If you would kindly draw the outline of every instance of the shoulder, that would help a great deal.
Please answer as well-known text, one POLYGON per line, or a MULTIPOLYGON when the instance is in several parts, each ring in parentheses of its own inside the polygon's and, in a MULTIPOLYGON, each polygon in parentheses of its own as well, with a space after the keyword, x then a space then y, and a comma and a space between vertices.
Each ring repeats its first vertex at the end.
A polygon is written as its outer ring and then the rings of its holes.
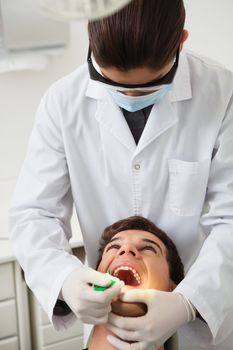
POLYGON ((84 64, 74 71, 55 82, 50 86, 43 96, 40 102, 36 116, 37 120, 40 119, 44 119, 48 118, 54 121, 52 123, 58 123, 64 126, 64 122, 68 124, 73 122, 73 120, 77 119, 77 115, 82 112, 82 107, 88 100, 86 93, 89 82, 89 76, 87 64, 84 64))
POLYGON ((189 50, 185 50, 185 53, 189 67, 191 75, 192 75, 192 73, 198 76, 199 78, 202 77, 203 83, 205 78, 210 79, 219 80, 219 83, 232 84, 233 80, 233 72, 228 69, 222 64, 212 59, 205 56, 200 55, 189 50))
POLYGON ((232 98, 233 92, 233 73, 222 64, 209 58, 199 55, 190 51, 186 51, 185 54, 188 67, 189 75, 190 82, 192 91, 192 96, 196 97, 196 101, 201 95, 202 102, 211 103, 215 104, 220 103, 227 106, 229 102, 232 98))
POLYGON ((89 82, 89 77, 87 64, 84 64, 69 74, 63 77, 57 81, 52 84, 45 94, 45 99, 46 97, 55 101, 59 101, 59 104, 64 103, 71 102, 71 103, 79 99, 86 94, 86 90, 89 82))

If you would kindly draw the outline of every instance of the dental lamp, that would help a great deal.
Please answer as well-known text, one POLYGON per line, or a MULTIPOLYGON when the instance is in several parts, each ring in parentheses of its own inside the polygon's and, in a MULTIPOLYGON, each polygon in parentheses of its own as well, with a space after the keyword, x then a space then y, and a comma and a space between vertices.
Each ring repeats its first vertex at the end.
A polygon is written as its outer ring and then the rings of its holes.
POLYGON ((84 19, 93 20, 99 19, 103 17, 108 16, 119 10, 133 0, 41 0, 41 4, 44 10, 49 14, 55 17, 66 20, 80 20, 84 19))

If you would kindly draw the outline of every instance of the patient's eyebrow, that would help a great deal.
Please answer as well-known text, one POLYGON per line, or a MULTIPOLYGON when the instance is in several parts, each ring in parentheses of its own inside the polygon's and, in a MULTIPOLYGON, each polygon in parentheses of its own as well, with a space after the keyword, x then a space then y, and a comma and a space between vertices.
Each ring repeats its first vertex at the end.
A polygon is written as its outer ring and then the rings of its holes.
POLYGON ((106 245, 104 249, 106 249, 106 253, 109 249, 109 245, 113 242, 117 240, 121 240, 124 238, 120 237, 114 237, 116 238, 113 237, 106 245))
POLYGON ((142 241, 145 242, 150 243, 156 245, 159 249, 161 253, 162 255, 162 252, 163 254, 162 249, 159 244, 152 240, 145 238, 143 238, 142 241))
POLYGON ((117 240, 121 240, 125 238, 119 237, 114 237, 116 238, 113 237, 108 243, 108 244, 112 242, 117 240))

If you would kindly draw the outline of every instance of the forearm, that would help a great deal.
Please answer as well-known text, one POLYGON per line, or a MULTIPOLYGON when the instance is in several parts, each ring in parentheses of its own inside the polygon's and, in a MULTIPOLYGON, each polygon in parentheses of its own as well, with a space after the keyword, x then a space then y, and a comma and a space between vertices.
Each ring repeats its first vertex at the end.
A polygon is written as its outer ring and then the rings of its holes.
POLYGON ((227 320, 227 315, 233 312, 233 302, 232 297, 233 289, 230 283, 233 273, 232 259, 233 241, 232 226, 228 225, 216 226, 206 240, 195 262, 188 272, 183 281, 177 286, 175 290, 182 294, 192 302, 201 317, 197 317, 197 321, 204 320, 207 326, 199 329, 198 322, 194 322, 188 325, 190 332, 194 332, 195 328, 198 328, 196 339, 201 343, 214 344, 223 341, 230 332, 232 326, 227 320))

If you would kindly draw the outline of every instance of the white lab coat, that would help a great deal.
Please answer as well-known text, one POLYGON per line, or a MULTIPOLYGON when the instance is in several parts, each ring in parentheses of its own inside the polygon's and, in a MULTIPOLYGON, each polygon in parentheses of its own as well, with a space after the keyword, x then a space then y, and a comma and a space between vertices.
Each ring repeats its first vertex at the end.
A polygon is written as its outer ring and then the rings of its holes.
POLYGON ((186 277, 176 289, 182 293, 195 305, 208 324, 198 320, 183 327, 182 331, 199 345, 212 343, 221 344, 207 349, 233 349, 233 154, 233 107, 232 102, 233 78, 232 73, 213 62, 190 53, 182 53, 178 70, 172 89, 163 100, 154 106, 137 147, 121 111, 101 85, 94 81, 90 81, 86 64, 52 86, 44 96, 39 107, 30 140, 27 155, 21 171, 10 209, 11 237, 14 251, 25 272, 26 280, 57 329, 65 328, 73 322, 74 316, 52 317, 52 312, 63 282, 67 275, 80 264, 80 260, 71 255, 68 241, 71 236, 70 221, 74 201, 83 237, 89 265, 95 268, 99 238, 104 228, 117 220, 133 215, 142 215, 149 218, 170 235, 177 247, 185 266, 186 277))

